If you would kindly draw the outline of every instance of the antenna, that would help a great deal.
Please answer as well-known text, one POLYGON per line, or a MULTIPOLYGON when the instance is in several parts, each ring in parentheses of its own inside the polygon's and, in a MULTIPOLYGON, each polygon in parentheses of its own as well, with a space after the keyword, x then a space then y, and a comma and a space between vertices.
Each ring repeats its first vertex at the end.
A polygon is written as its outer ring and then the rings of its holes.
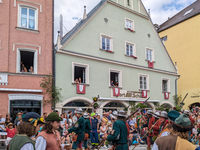
POLYGON ((63 34, 63 17, 61 13, 60 18, 60 37, 62 40, 63 34))

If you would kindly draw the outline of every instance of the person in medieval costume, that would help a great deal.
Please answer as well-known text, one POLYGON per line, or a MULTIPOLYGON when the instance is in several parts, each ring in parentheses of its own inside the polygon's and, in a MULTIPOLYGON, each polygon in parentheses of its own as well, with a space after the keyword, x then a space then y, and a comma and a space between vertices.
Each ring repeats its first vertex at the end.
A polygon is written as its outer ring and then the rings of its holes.
POLYGON ((180 115, 180 113, 178 111, 172 110, 170 111, 169 111, 167 115, 169 119, 168 123, 159 135, 159 137, 168 136, 169 134, 170 129, 172 128, 172 124, 174 123, 175 119, 179 117, 180 115))
POLYGON ((154 145, 152 149, 153 150, 195 150, 196 148, 197 147, 188 141, 189 136, 189 132, 193 127, 193 126, 190 120, 185 114, 181 114, 175 121, 172 126, 172 128, 170 131, 170 135, 162 137, 160 137, 156 140, 154 145))
MULTIPOLYGON (((52 112, 47 116, 45 125, 43 126, 42 130, 38 135, 36 139, 35 148, 37 150, 65 150, 67 146, 63 144, 61 144, 60 134, 58 130, 59 129, 60 121, 62 121, 62 119, 56 112, 52 112)), ((64 138, 63 140, 65 140, 64 138)))
POLYGON ((159 131, 160 125, 161 124, 159 118, 159 116, 160 112, 158 111, 154 114, 153 115, 154 119, 155 117, 154 125, 152 126, 153 132, 153 139, 154 139, 159 135, 159 131), (159 120, 159 121, 158 122, 158 120, 159 120))
MULTIPOLYGON (((190 114, 190 111, 188 110, 184 110, 183 113, 187 115, 187 116, 190 120, 193 125, 194 125, 195 121, 190 114)), ((192 129, 189 133, 189 140, 191 143, 191 139, 192 129)), ((199 139, 199 141, 200 141, 200 140, 199 139)))
POLYGON ((91 131, 92 127, 91 129, 91 124, 89 119, 89 115, 85 112, 83 116, 85 119, 85 133, 84 142, 84 146, 85 150, 88 150, 89 148, 88 143, 87 145, 88 141, 88 140, 90 136, 91 131))
POLYGON ((146 124, 142 127, 148 127, 148 132, 149 132, 147 136, 147 143, 148 147, 147 145, 147 150, 151 150, 151 140, 153 136, 153 134, 152 130, 150 131, 149 131, 153 124, 154 124, 155 120, 156 119, 152 116, 153 112, 152 110, 147 110, 147 115, 148 119, 147 124, 146 124))
POLYGON ((165 111, 161 111, 160 116, 159 114, 160 119, 159 117, 160 123, 159 134, 164 130, 167 124, 169 124, 168 119, 167 121, 168 117, 167 115, 169 114, 165 111))
POLYGON ((77 118, 78 120, 75 124, 75 126, 67 130, 69 131, 66 132, 70 133, 74 132, 75 134, 72 139, 73 141, 72 149, 78 150, 82 149, 82 145, 85 135, 84 133, 85 129, 85 120, 83 116, 82 117, 80 116, 84 113, 83 112, 82 108, 78 108, 75 112, 77 114, 77 118))
POLYGON ((34 112, 29 112, 31 113, 27 113, 22 120, 22 121, 17 127, 18 134, 15 135, 12 139, 9 144, 9 150, 35 150, 35 145, 33 140, 31 140, 31 137, 37 134, 37 133, 40 129, 40 128, 44 123, 44 119, 39 117, 41 116, 40 115, 34 112))
POLYGON ((126 112, 122 110, 121 110, 117 113, 119 114, 114 114, 116 115, 118 119, 114 122, 113 126, 113 130, 111 134, 109 135, 105 134, 102 138, 105 140, 112 141, 114 147, 112 147, 116 150, 128 150, 128 143, 127 145, 128 141, 127 139, 128 131, 126 126, 126 122, 125 120, 126 116, 126 112))

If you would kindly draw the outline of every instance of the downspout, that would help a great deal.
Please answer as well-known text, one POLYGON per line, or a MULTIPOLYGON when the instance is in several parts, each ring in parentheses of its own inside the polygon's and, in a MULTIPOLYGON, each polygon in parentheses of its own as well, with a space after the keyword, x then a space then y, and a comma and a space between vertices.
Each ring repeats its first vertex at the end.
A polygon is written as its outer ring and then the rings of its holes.
POLYGON ((175 79, 175 96, 179 96, 177 94, 177 80, 180 79, 180 75, 179 74, 178 78, 175 79))
MULTIPOLYGON (((177 80, 180 79, 180 75, 177 76, 179 77, 175 79, 175 96, 178 96, 177 89, 177 80)), ((176 73, 178 74, 177 62, 175 62, 176 73)))
MULTIPOLYGON (((55 88, 55 56, 54 41, 54 0, 52 0, 52 73, 53 77, 52 84, 53 84, 52 87, 55 88)), ((55 110, 55 103, 54 101, 54 106, 52 106, 52 110, 55 110)), ((52 98, 54 98, 53 95, 52 98)))

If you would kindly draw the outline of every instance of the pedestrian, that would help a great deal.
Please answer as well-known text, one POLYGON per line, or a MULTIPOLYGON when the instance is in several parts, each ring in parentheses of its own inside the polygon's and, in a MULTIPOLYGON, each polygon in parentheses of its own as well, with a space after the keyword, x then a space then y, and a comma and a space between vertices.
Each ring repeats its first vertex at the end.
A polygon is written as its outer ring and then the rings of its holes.
POLYGON ((19 124, 17 128, 18 134, 15 135, 12 139, 9 144, 9 150, 35 150, 35 144, 33 140, 31 140, 31 137, 35 135, 36 135, 39 130, 41 125, 44 124, 44 120, 40 118, 40 115, 34 112, 30 112, 26 114, 22 120, 22 123, 19 124))
POLYGON ((152 115, 153 111, 151 110, 147 110, 147 114, 148 120, 147 124, 144 125, 144 127, 148 127, 147 143, 148 147, 147 145, 147 150, 151 150, 151 142, 153 135, 153 134, 152 130, 150 130, 155 121, 155 119, 152 115))
POLYGON ((67 147, 65 146, 67 145, 61 144, 60 134, 58 130, 59 129, 60 121, 62 121, 62 118, 55 112, 53 112, 49 114, 46 119, 46 123, 44 125, 41 132, 38 135, 36 139, 35 145, 35 149, 38 150, 63 150, 67 147))
POLYGON ((162 137, 160 137, 156 140, 152 149, 153 150, 195 150, 196 148, 197 147, 188 141, 189 137, 189 132, 193 127, 193 126, 190 120, 185 114, 181 114, 175 121, 172 126, 172 130, 170 130, 170 135, 162 137))
POLYGON ((78 120, 75 124, 75 126, 69 129, 68 128, 68 132, 67 130, 66 133, 70 133, 74 132, 75 134, 72 139, 74 143, 73 142, 72 149, 73 149, 77 150, 82 149, 82 145, 84 138, 85 134, 84 136, 85 124, 84 117, 82 117, 80 116, 84 113, 83 112, 82 108, 78 108, 75 112, 77 114, 77 118, 78 120))
POLYGON ((97 118, 95 117, 97 117, 96 114, 97 113, 91 113, 91 122, 92 126, 91 124, 92 128, 91 135, 91 140, 92 148, 93 148, 98 145, 98 136, 97 129, 99 129, 99 123, 97 118))
POLYGON ((89 115, 85 112, 83 116, 85 120, 85 128, 84 133, 85 131, 84 142, 84 146, 85 150, 88 150, 89 146, 88 145, 88 140, 90 136, 91 131, 92 127, 91 129, 91 124, 89 119, 89 115))
POLYGON ((116 150, 128 150, 128 139, 127 141, 128 131, 126 125, 125 119, 126 117, 126 112, 122 110, 121 110, 117 113, 119 114, 116 114, 118 119, 114 122, 113 127, 113 132, 109 135, 105 134, 103 137, 104 140, 112 141, 113 143, 113 149, 116 150))

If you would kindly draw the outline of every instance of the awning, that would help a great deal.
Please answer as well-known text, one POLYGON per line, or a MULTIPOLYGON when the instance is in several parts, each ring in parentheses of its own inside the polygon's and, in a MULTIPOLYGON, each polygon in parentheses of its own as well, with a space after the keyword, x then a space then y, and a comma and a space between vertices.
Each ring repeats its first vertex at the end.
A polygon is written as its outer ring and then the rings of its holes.
MULTIPOLYGON (((130 101, 139 102, 143 102, 147 99, 143 99, 129 98, 131 99, 125 98, 108 98, 100 97, 99 100, 103 100, 114 101, 128 101, 126 102, 130 101)), ((160 102, 160 100, 148 100, 148 102, 160 102)))

